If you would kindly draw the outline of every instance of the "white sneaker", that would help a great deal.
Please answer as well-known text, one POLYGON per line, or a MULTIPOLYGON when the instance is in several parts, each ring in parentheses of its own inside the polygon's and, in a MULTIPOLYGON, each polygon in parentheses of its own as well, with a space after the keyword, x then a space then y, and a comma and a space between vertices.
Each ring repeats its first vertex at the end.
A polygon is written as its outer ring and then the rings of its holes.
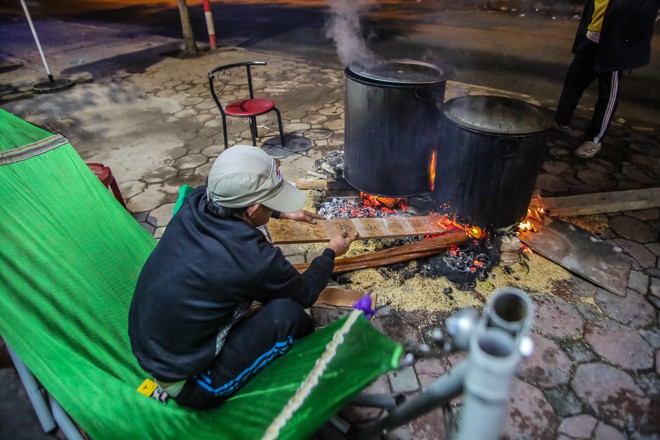
POLYGON ((596 143, 592 141, 585 141, 573 152, 578 157, 583 159, 587 159, 592 158, 600 151, 601 147, 601 143, 596 143))

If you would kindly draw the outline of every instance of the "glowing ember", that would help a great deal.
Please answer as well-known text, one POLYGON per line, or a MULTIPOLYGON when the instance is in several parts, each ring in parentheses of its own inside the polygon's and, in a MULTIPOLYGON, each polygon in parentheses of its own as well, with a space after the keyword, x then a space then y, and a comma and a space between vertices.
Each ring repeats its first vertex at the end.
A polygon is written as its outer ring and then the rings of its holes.
POLYGON ((379 208, 385 210, 390 209, 388 210, 399 209, 405 211, 407 207, 407 199, 403 198, 390 198, 377 196, 361 192, 360 195, 365 206, 369 206, 375 208, 379 208))
POLYGON ((429 171, 430 171, 430 190, 432 191, 434 190, 436 174, 436 153, 437 152, 433 151, 431 159, 429 171))

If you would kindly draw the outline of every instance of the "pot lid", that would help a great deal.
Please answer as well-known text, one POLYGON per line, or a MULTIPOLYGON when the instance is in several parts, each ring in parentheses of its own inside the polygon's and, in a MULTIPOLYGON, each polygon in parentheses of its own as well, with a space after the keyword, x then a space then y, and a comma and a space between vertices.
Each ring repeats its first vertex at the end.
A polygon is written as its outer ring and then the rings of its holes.
POLYGON ((461 126, 478 131, 496 134, 512 134, 516 135, 537 133, 550 128, 550 118, 537 107, 526 102, 501 96, 463 96, 447 101, 443 106, 443 112, 446 118, 461 126))
POLYGON ((405 59, 389 60, 368 59, 354 62, 349 65, 348 69, 355 74, 375 81, 402 84, 430 84, 445 81, 452 77, 454 73, 452 67, 438 65, 412 60, 405 59))

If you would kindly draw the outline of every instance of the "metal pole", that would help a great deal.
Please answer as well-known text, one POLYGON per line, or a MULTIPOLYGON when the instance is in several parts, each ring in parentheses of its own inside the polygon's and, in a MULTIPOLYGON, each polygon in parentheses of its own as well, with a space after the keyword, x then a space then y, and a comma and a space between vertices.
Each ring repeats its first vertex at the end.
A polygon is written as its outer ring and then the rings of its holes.
POLYGON ((402 425, 429 411, 442 406, 461 394, 463 390, 463 383, 468 367, 467 361, 464 361, 434 382, 429 388, 423 390, 421 394, 407 401, 384 418, 365 427, 356 427, 351 429, 348 433, 348 437, 352 439, 365 439, 376 438, 391 429, 402 425))
POLYGON ((203 5, 205 16, 208 33, 211 47, 215 50, 217 48, 215 34, 213 19, 209 0, 203 0, 203 5))
POLYGON ((67 440, 85 440, 81 434, 77 427, 73 422, 68 415, 60 405, 53 397, 49 395, 49 399, 51 406, 53 415, 56 421, 58 426, 61 430, 65 436, 67 440))
POLYGON ((29 25, 37 46, 46 71, 50 82, 54 82, 54 79, 51 73, 48 65, 37 34, 34 26, 28 9, 26 4, 24 0, 20 0, 22 6, 26 15, 29 25))
POLYGON ((12 360, 25 389, 29 399, 35 412, 44 432, 48 433, 52 431, 56 428, 56 424, 52 414, 36 380, 27 367, 13 350, 7 344, 7 350, 12 360))

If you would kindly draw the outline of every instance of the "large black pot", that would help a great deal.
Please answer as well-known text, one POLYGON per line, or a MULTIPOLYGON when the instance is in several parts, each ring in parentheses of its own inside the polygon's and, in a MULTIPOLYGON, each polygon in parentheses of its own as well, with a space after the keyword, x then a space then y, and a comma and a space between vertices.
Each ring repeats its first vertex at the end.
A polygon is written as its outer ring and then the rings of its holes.
POLYGON ((447 79, 453 75, 453 70, 448 67, 408 60, 391 60, 387 61, 365 61, 353 63, 345 69, 346 83, 345 116, 345 155, 344 172, 346 180, 355 188, 368 193, 390 197, 405 197, 427 190, 431 185, 429 169, 432 153, 437 148, 439 137, 439 126, 447 79))
POLYGON ((550 119, 539 108, 522 101, 496 96, 468 96, 453 99, 445 103, 443 111, 442 132, 436 163, 436 177, 432 196, 439 211, 456 215, 460 221, 483 227, 505 228, 519 223, 526 215, 546 148, 545 133, 550 125, 550 119))

